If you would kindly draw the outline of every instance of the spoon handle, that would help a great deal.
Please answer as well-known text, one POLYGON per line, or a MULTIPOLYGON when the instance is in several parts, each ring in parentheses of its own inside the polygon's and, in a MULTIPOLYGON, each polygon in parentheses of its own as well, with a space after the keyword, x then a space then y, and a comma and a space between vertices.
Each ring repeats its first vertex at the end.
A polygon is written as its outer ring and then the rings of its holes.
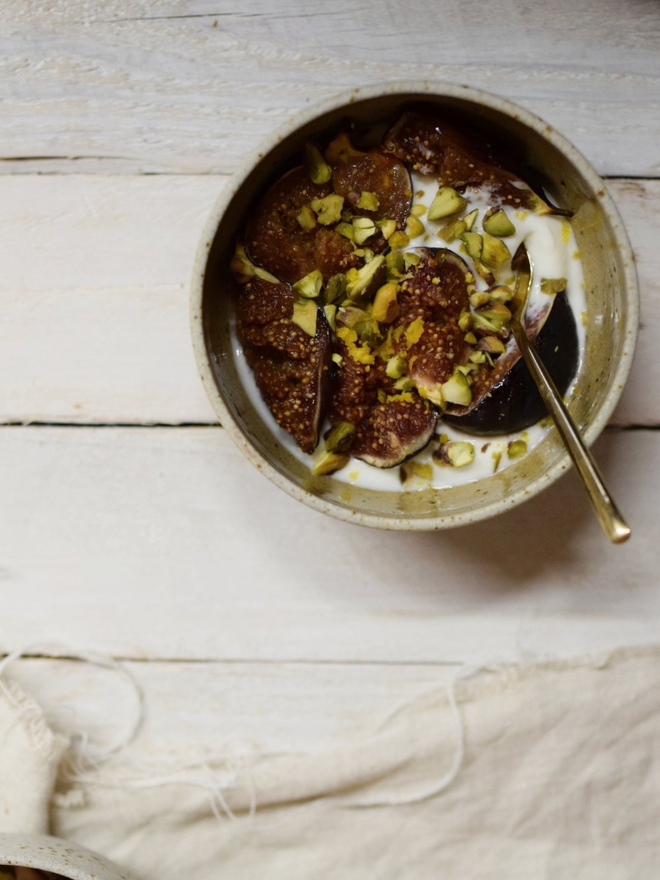
POLYGON ((519 348, 544 402, 559 432, 576 469, 586 489, 597 517, 605 533, 612 543, 621 543, 627 540, 632 532, 617 507, 608 490, 598 467, 590 452, 585 445, 554 383, 534 346, 530 342, 519 320, 514 320, 511 326, 519 348))

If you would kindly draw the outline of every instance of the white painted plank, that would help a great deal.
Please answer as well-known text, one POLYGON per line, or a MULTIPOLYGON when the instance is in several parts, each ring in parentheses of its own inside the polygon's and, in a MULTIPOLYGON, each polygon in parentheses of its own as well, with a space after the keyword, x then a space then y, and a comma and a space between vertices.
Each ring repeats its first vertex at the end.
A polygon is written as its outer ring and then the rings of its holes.
MULTIPOLYGON (((435 686, 443 687, 456 667, 441 665, 202 663, 158 663, 124 663, 142 691, 145 709, 144 722, 135 741, 119 757, 121 761, 163 761, 178 755, 180 763, 215 755, 281 751, 290 753, 323 750, 354 736, 370 734, 384 717, 396 707, 435 686)), ((8 675, 41 703, 52 726, 67 736, 86 731, 94 748, 108 748, 131 728, 136 706, 133 689, 124 677, 113 671, 78 662, 40 659, 20 660, 8 669, 8 675)))
MULTIPOLYGON (((239 8, 211 0, 112 0, 108 2, 45 4, 31 0, 0 8, 0 68, 3 80, 3 132, 0 157, 46 157, 36 165, 45 170, 92 170, 94 163, 105 158, 119 170, 232 171, 244 152, 295 111, 341 89, 395 79, 435 78, 483 87, 515 99, 557 126, 607 175, 655 176, 660 169, 655 145, 660 134, 659 89, 660 11, 656 3, 637 0, 632 8, 615 0, 566 0, 527 9, 512 0, 489 0, 487 15, 481 0, 428 0, 411 4, 365 0, 358 5, 342 0, 330 4, 320 0, 249 0, 239 8)), ((25 162, 3 161, 1 171, 24 170, 25 162)))
MULTIPOLYGON (((188 329, 188 293, 193 257, 206 215, 225 182, 224 178, 193 176, 108 177, 75 175, 44 177, 36 176, 0 177, 0 300, 2 311, 0 326, 0 420, 4 422, 56 421, 90 423, 177 423, 214 422, 214 417, 196 373, 188 329)), ((660 332, 660 181, 611 180, 611 188, 624 217, 637 255, 643 301, 643 324, 633 376, 613 421, 618 424, 660 424, 660 364, 655 345, 660 332)))
POLYGON ((2 643, 5 650, 52 639, 128 657, 422 662, 469 661, 510 654, 523 644, 539 652, 580 651, 617 644, 658 639, 660 624, 660 585, 657 571, 658 501, 660 494, 660 433, 611 431, 597 445, 598 458, 635 534, 623 547, 611 547, 602 536, 574 475, 569 475, 537 499, 508 514, 473 527, 445 533, 395 534, 359 528, 313 513, 278 490, 245 461, 220 428, 167 429, 5 428, 0 429, 0 528, 3 606, 2 643))

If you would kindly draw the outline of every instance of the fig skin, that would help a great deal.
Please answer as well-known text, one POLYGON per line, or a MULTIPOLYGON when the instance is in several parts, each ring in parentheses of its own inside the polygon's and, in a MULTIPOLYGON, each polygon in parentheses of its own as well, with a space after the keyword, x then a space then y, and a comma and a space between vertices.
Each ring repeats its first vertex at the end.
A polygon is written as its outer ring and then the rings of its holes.
POLYGON ((399 399, 372 406, 366 416, 358 426, 355 440, 351 449, 353 457, 360 459, 373 466, 384 469, 394 467, 421 450, 428 444, 433 435, 438 415, 436 410, 416 395, 409 400, 399 399))
POLYGON ((280 426, 293 436, 302 451, 311 454, 316 447, 328 400, 329 385, 328 376, 331 352, 330 329, 321 308, 317 313, 316 335, 312 337, 291 321, 295 296, 290 286, 256 279, 241 288, 238 301, 238 334, 243 346, 247 362, 253 371, 257 385, 264 401, 280 426))
MULTIPOLYGON (((535 424, 547 415, 547 410, 523 360, 519 360, 504 377, 479 404, 465 415, 443 415, 443 421, 468 434, 487 436, 519 432, 535 424)), ((579 344, 574 316, 565 294, 560 292, 556 299, 545 324, 534 342, 536 348, 561 394, 565 393, 576 374, 579 363, 579 344)))

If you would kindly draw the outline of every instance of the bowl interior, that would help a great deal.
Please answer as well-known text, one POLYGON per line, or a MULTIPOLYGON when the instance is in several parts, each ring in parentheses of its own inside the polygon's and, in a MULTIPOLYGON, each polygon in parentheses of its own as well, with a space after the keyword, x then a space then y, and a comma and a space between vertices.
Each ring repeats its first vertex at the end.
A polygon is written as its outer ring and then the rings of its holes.
POLYGON ((477 101, 470 96, 399 91, 365 97, 355 94, 353 99, 291 129, 236 182, 219 218, 214 237, 209 242, 202 290, 201 321, 206 357, 216 388, 207 389, 223 423, 252 460, 265 470, 281 487, 310 504, 345 519, 353 518, 364 524, 396 528, 440 528, 484 518, 529 497, 558 476, 569 465, 561 443, 554 430, 530 454, 493 476, 464 486, 439 490, 383 492, 351 486, 328 477, 315 477, 276 440, 252 404, 239 379, 232 354, 230 322, 233 306, 228 268, 236 239, 241 233, 251 206, 283 171, 299 162, 302 146, 309 139, 324 141, 351 122, 362 130, 384 131, 407 106, 424 104, 500 140, 519 167, 532 172, 556 203, 574 212, 573 226, 583 262, 587 302, 586 348, 570 410, 589 440, 593 440, 611 414, 620 392, 632 352, 636 327, 636 293, 628 246, 617 215, 601 182, 582 158, 547 126, 512 106, 488 95, 477 101))

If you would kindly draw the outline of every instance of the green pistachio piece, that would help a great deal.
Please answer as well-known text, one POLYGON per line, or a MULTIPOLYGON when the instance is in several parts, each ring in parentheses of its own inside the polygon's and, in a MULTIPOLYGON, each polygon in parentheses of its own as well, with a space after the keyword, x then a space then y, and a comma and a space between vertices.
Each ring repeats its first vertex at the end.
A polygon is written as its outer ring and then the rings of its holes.
POLYGON ((553 295, 561 292, 565 290, 567 286, 567 279, 563 278, 553 279, 542 278, 540 288, 544 294, 553 295))
POLYGON ((341 300, 345 297, 347 284, 345 275, 341 274, 337 274, 330 278, 325 287, 324 294, 324 298, 327 303, 334 303, 341 300))
POLYGON ((465 310, 462 310, 459 316, 458 323, 459 328, 464 332, 466 332, 470 330, 472 326, 472 317, 469 311, 465 310))
POLYGON ((326 448, 328 452, 339 453, 343 454, 348 452, 353 441, 356 430, 355 425, 345 421, 340 421, 333 426, 326 439, 326 448))
POLYGON ((478 215, 478 209, 474 209, 474 210, 466 215, 462 218, 468 232, 471 231, 474 224, 478 215))
POLYGON ((469 356, 469 361, 473 364, 477 365, 487 363, 486 352, 477 350, 472 352, 469 356))
POLYGON ((507 450, 507 454, 510 460, 519 458, 523 456, 527 453, 527 444, 525 440, 519 439, 508 443, 507 450))
POLYGON ((388 242, 393 249, 402 249, 408 246, 410 242, 409 236, 404 231, 398 230, 389 237, 388 242))
POLYGON ((403 276, 406 270, 403 253, 396 251, 391 251, 386 257, 386 261, 387 277, 388 281, 394 280, 395 281, 403 276))
POLYGON ((503 303, 496 301, 491 301, 486 308, 482 308, 478 310, 477 314, 496 324, 500 324, 500 328, 510 322, 512 315, 510 309, 503 303))
POLYGON ((493 336, 484 336, 479 342, 477 347, 479 351, 485 352, 497 356, 506 352, 506 345, 499 337, 493 336))
POLYGON ((411 267, 417 266, 421 262, 421 258, 419 255, 412 252, 404 252, 403 255, 404 264, 406 271, 411 267))
POLYGON ((400 378, 396 381, 394 386, 397 391, 402 391, 404 392, 413 390, 415 384, 413 380, 405 376, 400 378))
POLYGON ((350 461, 350 455, 332 452, 326 452, 321 457, 312 468, 312 474, 319 476, 329 475, 344 467, 350 461))
POLYGON ((311 207, 316 214, 320 224, 325 225, 329 225, 339 222, 341 218, 341 213, 344 201, 343 197, 335 194, 331 194, 323 198, 312 200, 311 207))
POLYGON ((469 299, 471 304, 473 308, 478 308, 485 305, 490 302, 490 296, 488 292, 484 291, 481 291, 470 294, 469 299))
POLYGON ((399 469, 399 477, 402 484, 405 485, 409 483, 415 478, 430 481, 433 477, 433 468, 431 464, 424 464, 417 462, 410 461, 402 464, 399 469))
POLYGON ((442 396, 446 402, 458 405, 465 406, 469 405, 472 399, 472 393, 467 379, 459 370, 454 370, 452 377, 441 386, 442 396))
POLYGON ((466 233, 467 228, 466 223, 462 220, 454 220, 438 231, 438 236, 448 243, 449 243, 462 236, 466 233))
POLYGON ((333 353, 331 357, 332 360, 335 364, 340 365, 343 363, 343 358, 340 354, 336 353, 333 353))
POLYGON ((369 218, 363 217, 355 217, 352 222, 354 240, 358 245, 362 244, 375 234, 377 230, 374 221, 369 218))
POLYGON ((424 234, 425 230, 424 224, 415 216, 411 214, 407 219, 406 228, 406 232, 410 239, 415 238, 424 234))
POLYGON ((473 463, 475 456, 475 451, 472 443, 460 441, 450 442, 447 446, 447 455, 449 459, 454 467, 463 467, 473 463))
POLYGON ((482 223, 483 228, 488 234, 499 237, 507 237, 515 234, 515 227, 503 209, 498 210, 487 214, 482 223))
POLYGON ((513 291, 506 285, 499 285, 488 290, 488 294, 491 299, 504 303, 509 302, 513 297, 513 291))
POLYGON ((483 236, 482 251, 480 259, 488 268, 495 269, 511 258, 511 254, 505 243, 498 238, 484 231, 483 236))
POLYGON ((389 240, 392 235, 396 230, 396 221, 391 219, 387 219, 376 222, 386 240, 389 240))
POLYGON ((398 379, 405 375, 407 368, 407 362, 405 357, 401 354, 397 354, 387 362, 385 371, 388 377, 395 379, 398 379))
POLYGON ((303 230, 310 231, 316 227, 316 216, 309 205, 304 205, 301 210, 296 219, 303 230))
POLYGON ((375 193, 365 191, 361 191, 360 199, 357 204, 357 207, 364 210, 373 211, 377 211, 380 205, 379 200, 375 193))
POLYGON ((477 338, 474 333, 470 331, 470 332, 465 333, 464 337, 464 341, 469 344, 476 344, 477 342, 477 338))
POLYGON ((357 299, 367 290, 374 280, 378 271, 384 263, 385 259, 382 255, 376 256, 358 270, 352 269, 346 274, 347 282, 346 292, 349 298, 354 300, 357 299))
POLYGON ((317 298, 323 286, 323 278, 322 273, 316 269, 311 272, 292 285, 292 289, 301 297, 310 298, 317 298))
POLYGON ((305 299, 294 302, 293 311, 292 322, 298 326, 306 333, 313 338, 316 334, 318 309, 316 303, 310 299, 305 299))
POLYGON ((376 293, 372 309, 372 317, 376 320, 382 323, 391 323, 399 315, 399 309, 397 299, 399 287, 395 282, 388 282, 381 286, 376 293))
POLYGON ((326 319, 331 329, 331 330, 335 331, 336 327, 336 318, 337 306, 333 304, 327 304, 323 306, 326 319))
POLYGON ((239 283, 248 283, 252 278, 256 278, 273 283, 280 283, 279 279, 261 268, 254 265, 248 258, 245 252, 243 245, 239 244, 236 247, 234 256, 231 261, 230 265, 230 269, 239 283))
POLYGON ((336 225, 335 230, 341 235, 351 241, 354 241, 354 231, 352 221, 351 223, 342 221, 336 225))
POLYGON ((456 369, 464 375, 467 376, 471 373, 479 369, 478 365, 471 363, 457 365, 456 369))
POLYGON ((468 256, 474 260, 478 260, 481 258, 482 248, 482 237, 480 234, 472 232, 465 232, 462 237, 468 256))
POLYGON ((313 143, 307 142, 304 147, 304 163, 308 174, 313 183, 318 184, 322 184, 327 182, 331 179, 332 170, 325 160, 319 148, 313 143))
POLYGON ((429 220, 437 220, 464 211, 467 205, 467 201, 452 187, 440 187, 430 207, 427 215, 429 220))

